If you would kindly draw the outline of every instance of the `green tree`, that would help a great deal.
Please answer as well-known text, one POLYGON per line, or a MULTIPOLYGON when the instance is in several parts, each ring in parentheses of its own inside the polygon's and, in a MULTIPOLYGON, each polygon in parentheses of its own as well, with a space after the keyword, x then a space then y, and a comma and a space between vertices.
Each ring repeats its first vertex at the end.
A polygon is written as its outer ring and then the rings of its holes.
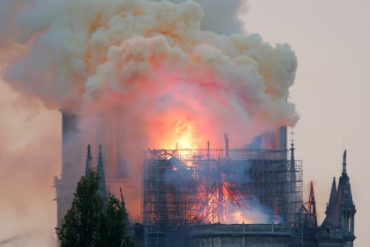
POLYGON ((119 202, 113 195, 109 195, 108 201, 104 210, 104 220, 100 223, 99 240, 99 246, 114 247, 120 246, 125 247, 129 247, 134 246, 128 233, 128 216, 123 202, 119 202))
POLYGON ((61 228, 57 232, 62 247, 129 247, 133 246, 132 242, 128 234, 128 216, 123 202, 119 202, 113 195, 109 195, 106 202, 99 196, 98 189, 99 185, 98 181, 99 179, 95 171, 89 171, 87 175, 81 178, 77 186, 71 209, 66 214, 63 219, 61 228))

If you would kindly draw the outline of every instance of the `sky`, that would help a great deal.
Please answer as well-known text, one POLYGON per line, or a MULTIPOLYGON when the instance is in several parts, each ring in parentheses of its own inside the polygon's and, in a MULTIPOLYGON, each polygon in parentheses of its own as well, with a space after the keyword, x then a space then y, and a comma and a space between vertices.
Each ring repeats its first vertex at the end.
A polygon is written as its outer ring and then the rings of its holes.
POLYGON ((370 8, 370 2, 365 0, 346 1, 342 0, 327 0, 323 1, 313 0, 250 0, 248 6, 248 13, 242 13, 246 31, 250 33, 258 32, 266 40, 273 43, 288 42, 294 50, 298 58, 298 70, 296 79, 291 91, 291 100, 296 103, 297 109, 300 115, 300 120, 294 130, 294 138, 296 146, 296 157, 303 161, 304 180, 307 200, 308 182, 313 181, 315 186, 320 222, 323 218, 330 191, 333 176, 339 177, 341 172, 341 162, 343 149, 347 149, 348 174, 351 180, 352 191, 357 210, 356 221, 356 246, 368 246, 370 239, 368 232, 370 224, 370 198, 369 194, 370 182, 369 176, 370 170, 369 142, 370 138, 370 30, 370 16, 367 12, 370 8))
MULTIPOLYGON (((296 80, 291 92, 291 101, 295 102, 301 118, 294 130, 294 138, 296 146, 296 158, 303 160, 305 191, 309 182, 313 181, 315 186, 320 222, 323 218, 333 176, 339 177, 341 170, 342 151, 348 149, 348 172, 351 179, 352 191, 357 209, 356 222, 356 246, 366 246, 370 239, 368 232, 370 213, 370 198, 367 190, 370 186, 368 145, 370 138, 370 100, 368 96, 370 72, 370 15, 366 12, 370 7, 370 2, 363 0, 346 1, 342 0, 249 0, 247 12, 240 13, 247 33, 259 33, 267 41, 273 43, 288 42, 297 54, 299 64, 296 80)), ((28 234, 32 234, 33 238, 38 238, 38 232, 50 231, 51 239, 53 229, 47 229, 55 224, 55 217, 49 217, 55 213, 53 180, 60 172, 59 167, 54 164, 60 161, 59 147, 60 139, 60 117, 57 111, 48 110, 39 102, 21 97, 0 81, 0 177, 1 181, 0 194, 7 194, 8 198, 2 198, 0 202, 0 221, 11 222, 5 226, 0 224, 0 240, 9 237, 15 229, 26 234, 21 236, 25 242, 18 246, 26 246, 28 234), (5 192, 11 188, 16 201, 5 192), (23 172, 32 163, 32 171, 23 172), (31 191, 43 191, 43 193, 28 193, 31 191), (3 164, 13 164, 11 169, 3 164)), ((38 242, 48 247, 48 239, 43 238, 38 242)))

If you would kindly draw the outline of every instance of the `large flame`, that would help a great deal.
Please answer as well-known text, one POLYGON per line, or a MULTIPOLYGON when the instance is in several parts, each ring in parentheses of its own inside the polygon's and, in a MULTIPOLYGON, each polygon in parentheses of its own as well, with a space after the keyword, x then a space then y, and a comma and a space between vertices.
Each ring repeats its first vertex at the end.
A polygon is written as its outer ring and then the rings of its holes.
POLYGON ((231 213, 227 216, 227 221, 226 219, 225 223, 242 224, 249 224, 253 223, 250 218, 243 214, 243 209, 241 209, 231 213))
POLYGON ((200 132, 196 128, 197 123, 188 116, 179 112, 171 112, 160 117, 157 121, 153 121, 151 126, 150 137, 150 146, 154 147, 158 149, 173 149, 177 148, 186 149, 195 149, 199 148, 202 142, 205 143, 200 132))

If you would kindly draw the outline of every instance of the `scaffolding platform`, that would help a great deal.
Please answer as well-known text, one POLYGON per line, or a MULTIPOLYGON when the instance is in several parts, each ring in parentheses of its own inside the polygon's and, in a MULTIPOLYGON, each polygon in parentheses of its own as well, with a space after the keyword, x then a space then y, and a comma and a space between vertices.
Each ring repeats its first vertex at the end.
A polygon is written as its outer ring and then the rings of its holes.
POLYGON ((293 226, 296 219, 297 213, 302 204, 302 168, 301 161, 291 160, 286 159, 288 150, 212 149, 202 149, 149 150, 145 153, 143 185, 143 196, 144 238, 146 247, 156 247, 187 246, 186 240, 189 233, 189 227, 205 224, 223 224, 228 223, 231 210, 236 208, 242 211, 255 210, 248 205, 251 201, 258 202, 259 207, 266 208, 270 217, 262 222, 250 222, 250 224, 275 224, 289 226, 293 226))

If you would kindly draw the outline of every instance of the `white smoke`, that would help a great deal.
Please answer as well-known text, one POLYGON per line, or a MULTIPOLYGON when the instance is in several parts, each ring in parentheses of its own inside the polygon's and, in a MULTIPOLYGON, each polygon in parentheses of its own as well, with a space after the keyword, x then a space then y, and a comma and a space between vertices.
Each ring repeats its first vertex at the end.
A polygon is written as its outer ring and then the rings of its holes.
MULTIPOLYGON (((257 35, 246 36, 239 34, 227 36, 199 30, 204 14, 203 9, 196 3, 186 1, 176 5, 165 1, 158 3, 138 0, 89 0, 45 1, 39 0, 36 7, 24 14, 21 19, 22 40, 28 40, 30 45, 28 53, 9 69, 6 78, 14 87, 42 98, 50 106, 78 111, 87 103, 86 99, 103 102, 111 99, 115 94, 115 104, 127 110, 139 104, 148 116, 157 114, 159 109, 165 112, 170 108, 177 106, 189 112, 195 112, 195 117, 202 115, 219 122, 220 129, 227 130, 227 126, 234 125, 248 132, 248 128, 256 132, 284 125, 293 125, 297 119, 293 105, 286 100, 295 75, 296 67, 296 58, 289 46, 283 43, 274 47, 266 43, 257 35), (199 100, 201 94, 207 101, 199 100)), ((252 136, 243 136, 247 141, 252 136)))
MULTIPOLYGON (((207 30, 222 34, 241 33, 243 29, 243 25, 242 21, 238 17, 240 10, 245 10, 246 0, 194 0, 201 5, 205 13, 204 17, 201 24, 201 30, 207 30)), ((185 1, 183 0, 171 0, 171 2, 178 3, 185 1)), ((161 0, 154 0, 157 1, 163 1, 161 0)))

